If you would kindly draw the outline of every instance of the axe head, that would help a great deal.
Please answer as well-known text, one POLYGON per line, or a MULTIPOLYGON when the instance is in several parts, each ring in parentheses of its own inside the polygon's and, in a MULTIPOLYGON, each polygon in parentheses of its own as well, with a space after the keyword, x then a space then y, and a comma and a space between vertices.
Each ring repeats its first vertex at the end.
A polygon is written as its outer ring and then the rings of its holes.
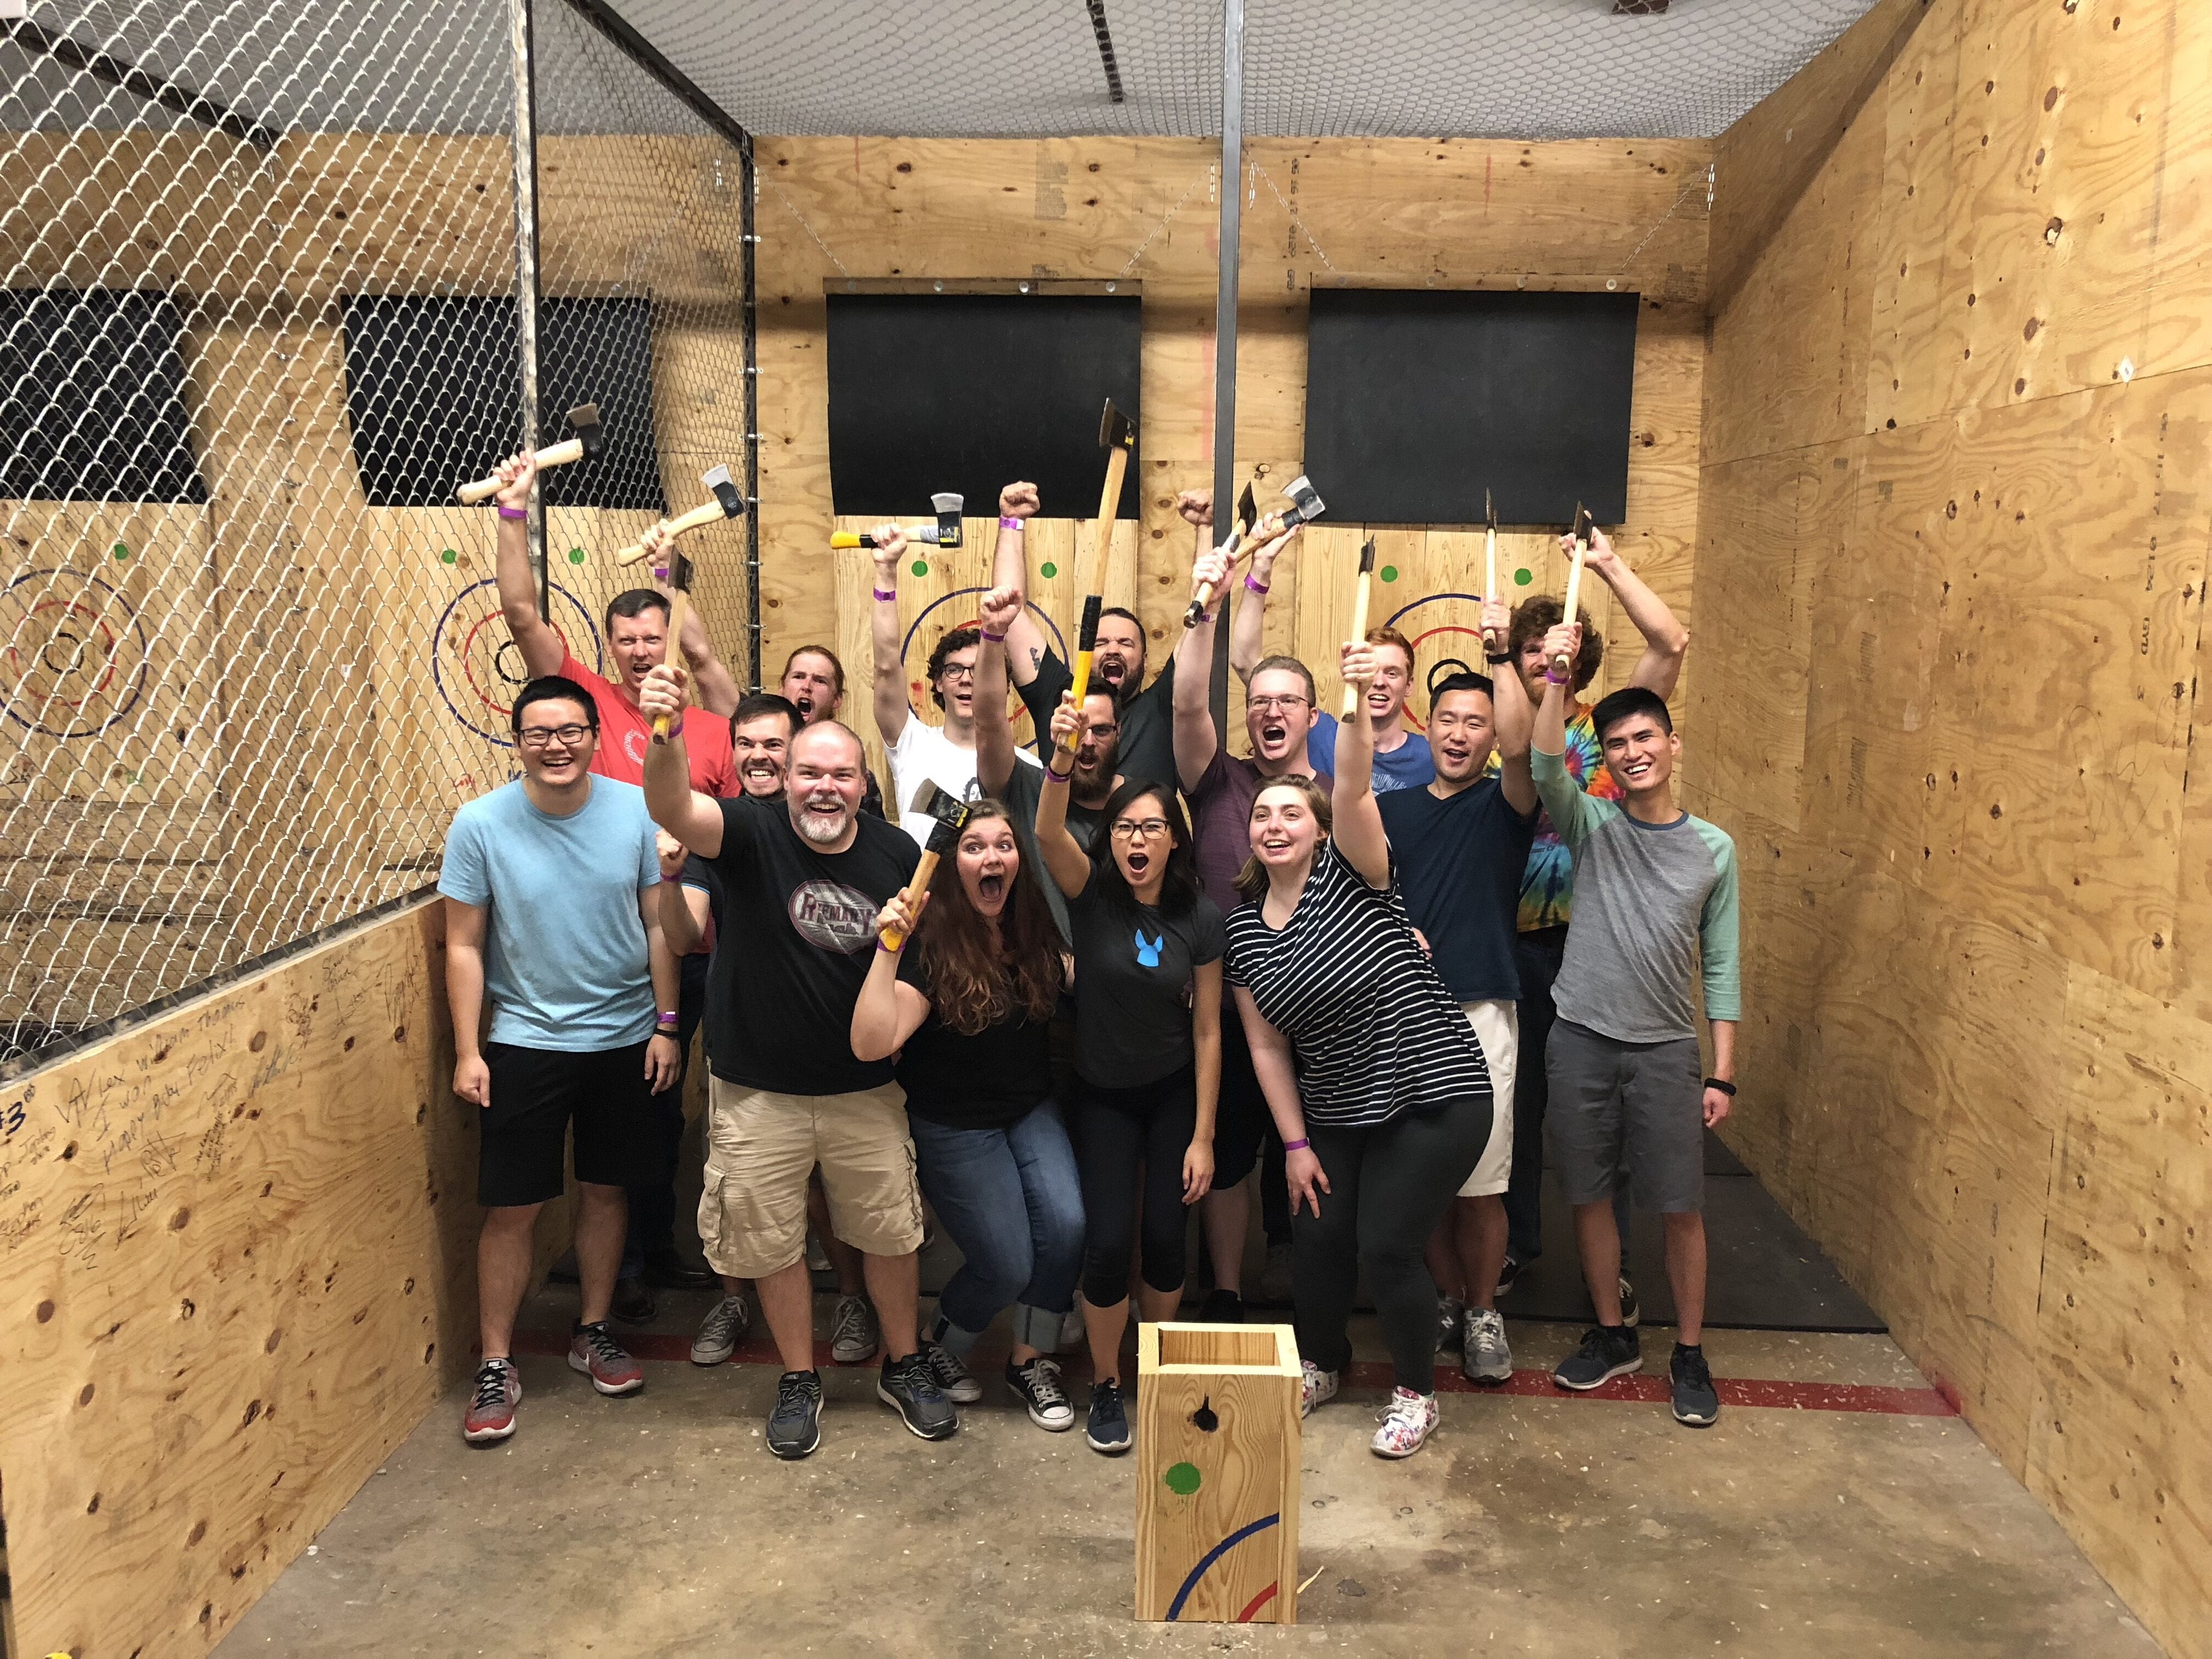
POLYGON ((1498 520, 1490 490, 1486 487, 1486 519, 1488 530, 1494 534, 1498 528, 1498 520))
POLYGON ((744 502, 726 465, 719 465, 702 475, 701 482, 710 489, 726 518, 740 518, 744 511, 744 502))
POLYGON ((932 501, 937 517, 937 544, 942 548, 960 548, 963 541, 963 514, 964 507, 964 496, 959 493, 944 492, 932 495, 932 501))
POLYGON ((1291 512, 1285 515, 1286 525, 1292 526, 1312 522, 1326 510, 1324 503, 1307 477, 1300 475, 1285 486, 1284 493, 1293 503, 1291 512))
POLYGON ((1099 445, 1102 449, 1110 449, 1117 447, 1132 450, 1136 443, 1137 431, 1133 422, 1116 409, 1109 397, 1104 404, 1099 432, 1099 445))
POLYGON ((691 560, 672 545, 668 553, 669 562, 666 566, 656 568, 653 574, 659 579, 666 582, 672 589, 688 592, 691 590, 695 568, 691 560))
POLYGON ((594 402, 574 407, 568 411, 568 419, 572 433, 580 441, 583 459, 587 461, 598 458, 605 449, 605 436, 599 407, 594 402))
POLYGON ((1376 549, 1375 538, 1371 535, 1366 538, 1360 550, 1358 570, 1363 576, 1371 574, 1376 567, 1376 549))
POLYGON ((1103 609, 1103 598, 1097 595, 1086 596, 1084 602, 1079 633, 1078 649, 1085 653, 1094 651, 1103 609))
POLYGON ((971 812, 969 805, 948 793, 933 781, 925 780, 915 794, 908 808, 910 812, 934 819, 929 839, 929 848, 941 854, 952 849, 971 812))
POLYGON ((1586 544, 1589 539, 1593 521, 1583 505, 1578 501, 1577 505, 1573 524, 1571 533, 1576 543, 1586 544))
POLYGON ((1249 534, 1257 523, 1256 504, 1252 484, 1248 482, 1237 502, 1237 520, 1243 532, 1249 534))

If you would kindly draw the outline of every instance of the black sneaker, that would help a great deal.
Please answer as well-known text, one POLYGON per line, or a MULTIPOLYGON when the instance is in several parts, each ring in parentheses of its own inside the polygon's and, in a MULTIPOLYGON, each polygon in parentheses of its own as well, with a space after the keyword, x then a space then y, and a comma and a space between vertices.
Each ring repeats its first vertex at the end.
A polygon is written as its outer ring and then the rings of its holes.
POLYGON ((618 1280, 611 1304, 611 1316, 627 1324, 637 1325, 651 1322, 657 1315, 657 1302, 647 1282, 643 1278, 625 1278, 618 1280))
POLYGON ((1670 1363, 1673 1414, 1678 1422, 1697 1428, 1709 1427, 1716 1421, 1720 1404, 1708 1364, 1700 1346, 1686 1346, 1678 1342, 1674 1347, 1670 1363))
POLYGON ((958 1404, 976 1403, 981 1397, 981 1386, 961 1360, 933 1340, 921 1339, 917 1349, 933 1382, 948 1399, 958 1404))
POLYGON ((1133 1443, 1118 1382, 1106 1381, 1094 1383, 1086 1425, 1085 1439, 1092 1449, 1110 1455, 1126 1452, 1133 1443))
POLYGON ((1217 1288, 1208 1292, 1201 1304, 1199 1315, 1200 1323, 1240 1323, 1244 1322, 1244 1304, 1238 1291, 1217 1288))
POLYGON ((818 1447, 820 1437, 819 1423, 823 1405, 823 1391, 818 1372, 811 1370, 783 1373, 779 1381, 777 1401, 769 1417, 766 1435, 769 1449, 780 1459, 793 1460, 805 1457, 818 1447))
POLYGON ((1640 1370, 1640 1342, 1636 1330, 1628 1328, 1595 1326, 1586 1331, 1577 1349, 1555 1369, 1553 1378, 1558 1387, 1579 1391, 1596 1389, 1613 1378, 1640 1370))
POLYGON ((706 1266, 690 1264, 673 1248, 647 1250, 644 1254, 644 1277, 648 1286, 691 1291, 720 1289, 720 1276, 706 1266))
POLYGON ((928 1362, 919 1352, 897 1360, 884 1359, 877 1390, 878 1398, 898 1411, 907 1428, 919 1437, 933 1441, 950 1437, 959 1427, 957 1410, 934 1378, 928 1362))
POLYGON ((1521 1259, 1509 1252, 1504 1259, 1495 1291, 1496 1296, 1503 1296, 1510 1292, 1526 1265, 1521 1259))
POLYGON ((1040 1356, 1022 1365, 1009 1360, 1005 1375, 1007 1384, 1024 1402, 1032 1422, 1041 1428, 1052 1432, 1064 1431, 1074 1426, 1073 1406, 1060 1382, 1060 1366, 1053 1358, 1040 1356))
POLYGON ((1620 1310, 1620 1322, 1623 1326, 1633 1329, 1640 1324, 1640 1304, 1633 1284, 1626 1274, 1623 1273, 1619 1278, 1618 1285, 1620 1310))

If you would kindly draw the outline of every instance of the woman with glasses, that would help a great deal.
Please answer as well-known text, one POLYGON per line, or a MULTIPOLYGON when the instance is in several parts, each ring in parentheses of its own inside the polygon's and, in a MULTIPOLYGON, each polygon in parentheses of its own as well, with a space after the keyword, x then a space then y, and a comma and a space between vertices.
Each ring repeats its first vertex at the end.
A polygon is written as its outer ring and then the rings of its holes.
POLYGON ((1132 1443, 1119 1378, 1133 1251, 1141 1231, 1141 1317, 1152 1322, 1175 1317, 1184 1282, 1185 1209, 1209 1190, 1220 1061, 1221 962, 1226 939, 1222 912, 1200 893, 1188 835, 1174 792, 1158 784, 1132 781, 1114 790, 1100 812, 1104 832, 1087 855, 1064 825, 1073 768, 1060 764, 1080 744, 1085 716, 1066 700, 1052 718, 1053 753, 1037 809, 1034 836, 1047 869, 1066 898, 1075 960, 1077 1109, 1075 1135, 1087 1222, 1082 1303, 1095 1378, 1086 1429, 1088 1444, 1103 1454, 1123 1452, 1132 1443))

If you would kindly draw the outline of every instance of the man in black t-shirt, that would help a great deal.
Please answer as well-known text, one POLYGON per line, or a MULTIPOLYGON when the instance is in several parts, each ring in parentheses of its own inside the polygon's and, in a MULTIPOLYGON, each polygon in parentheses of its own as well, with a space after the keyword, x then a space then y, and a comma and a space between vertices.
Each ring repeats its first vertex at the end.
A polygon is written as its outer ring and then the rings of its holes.
POLYGON ((850 1021, 875 944, 875 915, 915 872, 921 851, 907 834, 860 811, 866 773, 859 738, 834 720, 807 726, 787 749, 785 800, 715 799, 690 790, 681 729, 686 691, 679 672, 662 667, 641 686, 641 710, 675 719, 668 738, 653 742, 645 764, 647 805, 655 821, 708 863, 721 885, 726 947, 716 950, 708 982, 709 1147, 699 1227, 709 1261, 720 1274, 753 1280, 786 1369, 766 1434, 777 1456, 804 1457, 818 1445, 821 1383, 813 1364, 812 1290, 805 1260, 807 1177, 818 1164, 837 1235, 864 1253, 867 1285, 882 1320, 885 1356, 877 1392, 921 1438, 941 1439, 957 1431, 957 1414, 917 1346, 918 1257, 923 1224, 903 1100, 888 1061, 860 1062, 850 1052, 850 1021))
MULTIPOLYGON (((1518 677, 1507 671, 1496 680, 1470 672, 1453 673, 1432 692, 1428 734, 1437 775, 1426 787, 1388 791, 1376 797, 1410 918, 1428 944, 1433 964, 1481 1043, 1496 1101, 1510 1102, 1517 1054, 1516 1005, 1519 991, 1514 951, 1520 884, 1534 831, 1538 805, 1528 757, 1533 712, 1518 677), (1494 746, 1501 763, 1496 777, 1484 775, 1494 746)), ((1500 1104, 1480 1160, 1430 1240, 1427 1259, 1440 1291, 1440 1345, 1459 1348, 1463 1374, 1474 1382, 1501 1384, 1511 1376, 1512 1357, 1494 1301, 1508 1238, 1504 1201, 1512 1165, 1514 1115, 1500 1104)), ((1484 606, 1484 630, 1502 641, 1508 619, 1504 605, 1494 600, 1484 606)))

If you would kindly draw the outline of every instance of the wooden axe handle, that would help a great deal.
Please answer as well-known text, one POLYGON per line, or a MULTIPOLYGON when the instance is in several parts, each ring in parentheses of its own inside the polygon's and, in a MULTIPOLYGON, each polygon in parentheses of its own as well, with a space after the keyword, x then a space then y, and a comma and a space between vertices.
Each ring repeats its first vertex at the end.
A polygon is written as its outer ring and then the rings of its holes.
MULTIPOLYGON (((927 890, 939 860, 939 854, 933 849, 924 849, 912 878, 902 890, 902 896, 910 911, 921 895, 927 890)), ((880 943, 887 949, 894 951, 902 951, 908 939, 895 927, 885 927, 879 935, 880 943)))
MULTIPOLYGON (((1563 621, 1571 623, 1578 621, 1578 596, 1587 545, 1585 542, 1577 539, 1571 556, 1566 585, 1563 621)), ((1566 674, 1571 673, 1571 659, 1563 653, 1556 659, 1553 666, 1555 673, 1566 674)))
MULTIPOLYGON (((689 595, 684 589, 676 588, 670 598, 667 641, 665 660, 682 662, 680 638, 689 606, 689 595)), ((672 723, 668 715, 655 716, 653 729, 655 739, 665 741, 672 723)))
MULTIPOLYGON (((725 520, 727 516, 718 501, 691 509, 674 519, 662 520, 662 528, 672 538, 709 525, 725 520)), ((646 550, 641 543, 630 544, 616 556, 619 564, 634 563, 645 556, 646 550)))
MULTIPOLYGON (((1497 597, 1498 576, 1495 529, 1486 527, 1485 576, 1482 599, 1486 605, 1497 597)), ((1502 642, 1492 640, 1486 633, 1483 636, 1486 653, 1501 649, 1502 642)))
MULTIPOLYGON (((1352 641, 1363 641, 1367 632, 1370 594, 1372 578, 1371 572, 1362 572, 1358 578, 1350 638, 1352 641)), ((1340 719, 1349 720, 1359 713, 1360 694, 1357 688, 1347 683, 1343 690, 1340 719)))
MULTIPOLYGON (((536 452, 534 463, 540 470, 576 463, 584 456, 581 439, 573 438, 536 452)), ((496 477, 487 477, 463 484, 457 491, 457 498, 462 505, 476 505, 493 496, 501 486, 496 477)))
POLYGON ((1085 595, 1103 592, 1104 571, 1116 520, 1114 516, 1122 491, 1128 457, 1127 447, 1115 443, 1109 454, 1098 517, 1096 521, 1089 567, 1079 572, 1079 591, 1085 595))

